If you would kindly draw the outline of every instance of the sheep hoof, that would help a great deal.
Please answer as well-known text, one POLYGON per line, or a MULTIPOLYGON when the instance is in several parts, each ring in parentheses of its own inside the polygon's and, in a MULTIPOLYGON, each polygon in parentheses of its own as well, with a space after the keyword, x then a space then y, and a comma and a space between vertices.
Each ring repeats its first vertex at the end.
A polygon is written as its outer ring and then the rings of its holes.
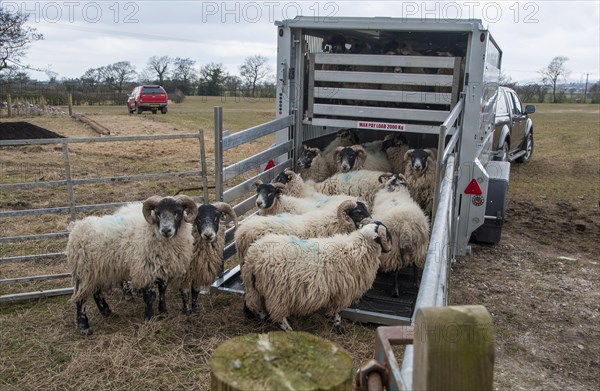
POLYGON ((197 305, 196 307, 192 307, 192 309, 190 315, 197 316, 201 315, 200 314, 200 309, 197 305))
POLYGON ((341 335, 345 334, 345 332, 344 328, 340 325, 334 325, 334 329, 336 333, 336 334, 341 335))
POLYGON ((88 328, 84 328, 78 327, 78 330, 81 335, 83 335, 88 336, 93 334, 92 328, 91 330, 88 326, 88 328))
POLYGON ((182 310, 182 314, 186 316, 189 316, 191 312, 190 312, 189 308, 183 308, 182 310))
POLYGON ((257 315, 253 312, 252 312, 245 304, 243 308, 243 312, 244 314, 246 319, 256 319, 257 317, 257 315))
POLYGON ((261 321, 265 321, 267 318, 267 314, 263 311, 259 311, 259 315, 258 313, 259 318, 261 321))

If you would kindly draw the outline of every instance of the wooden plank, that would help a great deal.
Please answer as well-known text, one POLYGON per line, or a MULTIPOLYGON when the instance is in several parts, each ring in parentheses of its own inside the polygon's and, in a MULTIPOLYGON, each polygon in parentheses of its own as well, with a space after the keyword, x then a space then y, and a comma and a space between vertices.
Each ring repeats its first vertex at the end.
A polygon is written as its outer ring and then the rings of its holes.
POLYGON ((491 391, 493 384, 494 356, 494 334, 491 316, 483 306, 458 306, 454 307, 430 307, 417 310, 415 322, 413 373, 413 389, 417 390, 478 391, 491 391))

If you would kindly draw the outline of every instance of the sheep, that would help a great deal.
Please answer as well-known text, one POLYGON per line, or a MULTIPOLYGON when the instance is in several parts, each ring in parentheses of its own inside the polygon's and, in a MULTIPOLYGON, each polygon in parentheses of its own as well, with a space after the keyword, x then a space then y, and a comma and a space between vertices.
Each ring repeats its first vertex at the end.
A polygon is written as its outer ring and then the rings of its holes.
POLYGON ((191 262, 180 287, 180 293, 182 301, 182 313, 186 315, 193 314, 199 314, 198 295, 201 286, 212 284, 216 278, 223 264, 223 252, 225 243, 226 223, 228 216, 237 228, 237 215, 229 204, 222 202, 216 202, 212 204, 198 205, 198 211, 192 231, 194 241, 191 262), (190 299, 190 288, 191 290, 191 302, 190 299))
POLYGON ((358 144, 358 137, 355 132, 349 129, 339 129, 336 138, 329 143, 322 151, 322 155, 328 165, 329 172, 332 174, 336 172, 337 168, 337 164, 334 160, 334 154, 337 147, 342 146, 349 146, 353 145, 358 144))
POLYGON ((154 282, 158 282, 159 296, 159 311, 162 315, 167 311, 164 295, 168 281, 181 279, 189 266, 192 254, 193 241, 191 224, 197 216, 197 206, 191 198, 186 196, 165 197, 153 196, 141 203, 132 203, 121 208, 114 214, 101 217, 90 216, 71 224, 66 251, 67 259, 73 277, 74 291, 70 301, 76 303, 76 322, 78 330, 86 336, 92 333, 86 313, 85 304, 89 297, 93 297, 101 314, 107 318, 112 312, 102 294, 103 290, 122 285, 122 281, 131 281, 132 286, 137 289, 142 289, 145 305, 145 319, 150 320, 154 314, 152 306, 155 299, 154 282))
POLYGON ((361 297, 373 285, 380 263, 379 258, 382 252, 390 251, 392 239, 384 224, 376 222, 364 225, 360 229, 349 234, 341 234, 326 238, 314 238, 303 240, 297 236, 281 234, 269 234, 258 240, 248 249, 247 264, 242 270, 242 278, 246 283, 244 301, 249 310, 258 313, 263 313, 263 306, 272 321, 279 323, 281 328, 286 331, 293 331, 286 318, 291 315, 306 316, 324 308, 328 315, 333 315, 335 331, 342 333, 340 312, 361 297))
POLYGON ((404 158, 407 161, 405 171, 405 175, 412 197, 430 217, 432 213, 433 203, 433 194, 435 186, 436 158, 437 149, 410 149, 405 153, 404 158))
POLYGON ((330 168, 331 166, 322 155, 320 150, 317 148, 311 148, 303 144, 303 148, 300 156, 297 162, 298 172, 304 179, 311 179, 317 182, 322 181, 334 173, 330 168))
POLYGON ((354 145, 349 147, 337 147, 334 156, 337 166, 337 172, 344 172, 361 170, 361 169, 373 171, 382 171, 387 172, 391 170, 391 165, 386 155, 381 150, 377 152, 367 152, 363 146, 359 145, 354 145))
POLYGON ((410 148, 407 140, 405 136, 401 134, 393 134, 395 135, 386 136, 381 147, 386 154, 390 163, 392 172, 403 174, 405 173, 407 160, 405 160, 405 154, 410 148))
POLYGON ((385 224, 393 239, 393 243, 391 251, 381 256, 381 270, 385 272, 396 272, 394 290, 392 296, 399 297, 398 273, 400 269, 412 265, 414 269, 415 283, 417 278, 417 268, 422 269, 426 258, 429 241, 429 221, 419 205, 413 200, 407 187, 406 178, 401 174, 394 174, 390 176, 381 176, 380 181, 385 184, 384 188, 377 192, 375 196, 372 218, 385 224))
POLYGON ((285 185, 278 182, 271 184, 264 184, 259 180, 254 182, 257 193, 256 205, 259 209, 258 214, 264 216, 283 213, 296 214, 302 214, 313 211, 317 209, 322 209, 333 206, 337 207, 340 202, 347 200, 358 200, 354 197, 345 195, 329 196, 317 193, 312 198, 301 198, 292 196, 284 195, 285 185))
POLYGON ((250 245, 259 238, 269 233, 291 234, 306 239, 313 237, 325 237, 340 233, 348 233, 355 230, 363 219, 370 217, 370 214, 364 203, 349 200, 341 202, 336 208, 330 208, 301 215, 281 214, 270 216, 252 216, 240 224, 234 235, 237 256, 241 267, 243 268, 247 251, 250 245))

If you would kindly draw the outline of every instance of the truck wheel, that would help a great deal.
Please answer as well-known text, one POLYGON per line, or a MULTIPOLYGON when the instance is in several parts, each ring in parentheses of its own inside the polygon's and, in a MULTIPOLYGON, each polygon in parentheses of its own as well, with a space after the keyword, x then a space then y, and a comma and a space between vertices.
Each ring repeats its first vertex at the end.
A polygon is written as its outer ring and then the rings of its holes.
POLYGON ((524 148, 525 152, 525 154, 514 161, 518 163, 527 163, 531 160, 533 152, 534 145, 533 132, 530 131, 526 139, 524 148))
POLYGON ((168 108, 164 107, 162 108, 161 109, 161 114, 165 114, 167 113, 167 109, 168 108))
POLYGON ((502 156, 497 158, 496 160, 498 161, 502 161, 509 162, 509 159, 508 159, 510 147, 508 143, 508 139, 507 141, 505 141, 500 149, 502 156))
POLYGON ((157 114, 157 110, 155 109, 153 109, 151 110, 152 114, 157 114))
POLYGON ((137 110, 137 114, 142 114, 142 110, 143 112, 142 108, 138 107, 137 110))

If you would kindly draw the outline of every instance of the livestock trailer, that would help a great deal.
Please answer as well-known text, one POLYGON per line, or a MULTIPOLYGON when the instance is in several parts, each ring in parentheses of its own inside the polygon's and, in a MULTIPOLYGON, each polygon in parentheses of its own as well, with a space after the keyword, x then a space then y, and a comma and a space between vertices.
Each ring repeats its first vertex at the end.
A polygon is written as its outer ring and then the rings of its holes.
MULTIPOLYGON (((270 180, 285 168, 294 166, 303 144, 323 147, 342 129, 354 129, 362 143, 379 139, 392 132, 403 132, 412 148, 434 147, 438 149, 435 196, 430 245, 420 285, 415 287, 411 270, 405 270, 400 297, 390 297, 391 277, 380 272, 373 287, 358 303, 344 311, 343 316, 354 320, 388 325, 409 324, 416 307, 446 305, 449 269, 453 258, 470 253, 470 238, 477 229, 481 237, 499 238, 499 235, 484 235, 488 231, 500 232, 503 220, 509 169, 509 163, 494 161, 492 147, 496 100, 502 53, 495 41, 479 20, 452 21, 397 18, 336 18, 328 21, 300 16, 293 19, 276 22, 277 48, 276 120, 223 138, 221 108, 215 108, 216 199, 234 203, 237 214, 250 213, 254 205, 252 182, 256 179, 270 180), (227 167, 223 167, 224 151, 270 133, 276 133, 276 144, 259 154, 227 167), (274 162, 270 168, 228 189, 224 188, 224 182, 270 160, 274 162)), ((239 265, 228 270, 213 284, 212 289, 242 293, 239 265)), ((234 242, 225 249, 226 259, 234 254, 234 242)))

